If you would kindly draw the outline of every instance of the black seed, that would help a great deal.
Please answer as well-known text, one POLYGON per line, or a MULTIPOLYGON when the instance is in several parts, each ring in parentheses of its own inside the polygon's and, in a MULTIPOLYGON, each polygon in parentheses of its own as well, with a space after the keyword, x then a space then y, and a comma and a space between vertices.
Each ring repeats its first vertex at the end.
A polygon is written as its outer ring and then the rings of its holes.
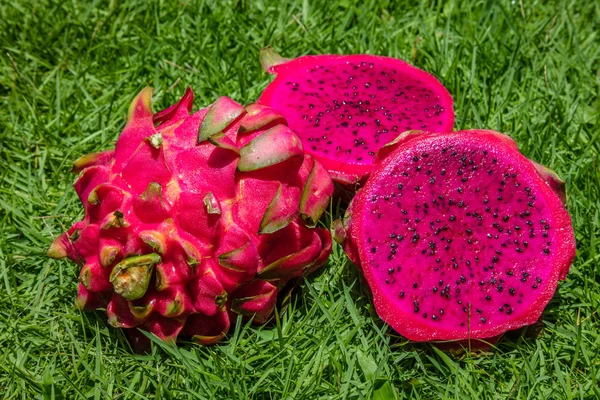
POLYGON ((512 294, 514 297, 515 293, 515 289, 513 288, 509 288, 509 292, 511 296, 512 294))
POLYGON ((370 249, 371 253, 374 253, 378 250, 374 247, 370 249))
POLYGON ((404 296, 404 291, 402 291, 404 290, 400 291, 399 296, 401 298, 405 297, 404 296))
POLYGON ((487 320, 483 317, 480 319, 482 323, 485 323, 486 321, 487 320))
POLYGON ((449 218, 450 221, 455 221, 456 217, 453 215, 452 214, 449 218))

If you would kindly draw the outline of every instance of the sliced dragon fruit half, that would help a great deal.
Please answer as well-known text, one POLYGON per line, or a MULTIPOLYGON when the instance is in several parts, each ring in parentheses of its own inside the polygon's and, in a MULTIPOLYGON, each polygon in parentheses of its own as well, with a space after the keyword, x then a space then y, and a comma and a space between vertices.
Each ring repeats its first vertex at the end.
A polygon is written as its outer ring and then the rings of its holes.
POLYGON ((419 129, 441 132, 452 131, 454 122, 453 99, 445 87, 432 75, 398 59, 371 55, 326 55, 304 56, 291 60, 282 58, 270 47, 261 52, 261 62, 266 72, 277 75, 258 99, 258 103, 272 107, 286 118, 291 129, 295 131, 303 142, 305 151, 321 162, 335 181, 350 186, 363 182, 371 170, 375 154, 383 146, 406 130, 419 129))
POLYGON ((559 280, 565 278, 575 255, 575 239, 570 217, 564 206, 564 184, 557 175, 524 157, 510 137, 492 131, 473 130, 450 133, 407 132, 379 152, 377 164, 364 187, 356 196, 344 219, 334 222, 333 231, 337 241, 344 243, 347 254, 361 269, 372 291, 374 303, 379 316, 400 334, 414 341, 438 341, 494 338, 507 331, 536 323, 555 292, 559 280))

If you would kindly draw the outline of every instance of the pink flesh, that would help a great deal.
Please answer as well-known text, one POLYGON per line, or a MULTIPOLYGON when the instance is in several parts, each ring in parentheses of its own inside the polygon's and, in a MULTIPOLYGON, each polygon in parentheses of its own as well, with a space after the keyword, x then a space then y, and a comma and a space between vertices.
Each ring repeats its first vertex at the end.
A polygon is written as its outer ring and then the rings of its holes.
POLYGON ((523 157, 517 158, 490 142, 465 140, 459 135, 448 135, 444 140, 424 141, 394 154, 394 162, 383 167, 365 189, 361 220, 361 239, 365 247, 363 265, 370 277, 370 285, 386 297, 386 313, 403 314, 404 325, 416 321, 421 331, 429 329, 440 332, 439 339, 454 339, 459 337, 444 336, 444 330, 464 333, 480 331, 503 325, 507 326, 529 312, 540 313, 554 291, 559 271, 566 259, 569 266, 574 254, 574 242, 564 225, 564 209, 557 204, 557 198, 548 197, 549 189, 532 169, 523 157), (568 250, 558 244, 562 239, 568 250), (539 301, 542 296, 546 302, 540 306, 539 301))
POLYGON ((306 56, 272 68, 278 74, 275 80, 265 91, 258 102, 272 107, 286 118, 290 127, 300 136, 306 151, 321 159, 329 159, 352 164, 371 165, 375 154, 380 147, 392 140, 403 131, 415 129, 442 131, 452 131, 454 119, 451 97, 445 88, 432 76, 400 60, 384 57, 357 55, 353 56, 306 56))

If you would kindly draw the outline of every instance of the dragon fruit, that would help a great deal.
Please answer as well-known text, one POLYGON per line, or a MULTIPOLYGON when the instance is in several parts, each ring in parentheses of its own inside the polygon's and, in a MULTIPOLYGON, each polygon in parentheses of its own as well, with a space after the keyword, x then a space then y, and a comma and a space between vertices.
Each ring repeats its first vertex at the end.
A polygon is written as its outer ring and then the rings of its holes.
POLYGON ((494 338, 507 331, 535 323, 555 292, 559 280, 565 278, 575 255, 575 240, 570 218, 564 206, 564 184, 556 174, 522 156, 512 138, 493 131, 473 130, 453 133, 405 132, 378 153, 373 171, 363 189, 356 196, 344 219, 335 221, 332 228, 336 240, 343 243, 349 258, 360 267, 372 291, 374 303, 379 316, 400 334, 413 341, 438 341, 494 338))
POLYGON ((191 114, 193 94, 189 88, 178 103, 154 115, 151 109, 151 88, 145 88, 135 99, 130 107, 127 123, 113 150, 85 156, 74 162, 73 170, 79 174, 74 186, 85 209, 85 218, 56 239, 48 250, 48 255, 55 258, 67 257, 82 266, 76 304, 82 310, 106 308, 109 325, 126 329, 134 341, 139 340, 138 326, 167 341, 174 341, 181 334, 203 344, 213 344, 224 338, 234 317, 241 315, 259 323, 267 322, 274 309, 279 291, 291 280, 314 270, 325 263, 332 247, 329 230, 314 227, 328 203, 333 190, 332 182, 322 165, 304 153, 302 143, 277 112, 262 105, 243 106, 223 96, 207 108, 191 114))
POLYGON ((433 76, 398 59, 368 55, 329 55, 305 56, 290 60, 281 57, 270 47, 261 52, 262 67, 269 73, 276 74, 276 78, 265 90, 257 102, 272 107, 287 119, 290 127, 298 134, 304 145, 306 151, 322 163, 335 181, 351 188, 364 181, 372 167, 374 156, 380 148, 405 131, 413 129, 431 130, 441 132, 452 131, 454 120, 453 99, 444 86, 433 76))

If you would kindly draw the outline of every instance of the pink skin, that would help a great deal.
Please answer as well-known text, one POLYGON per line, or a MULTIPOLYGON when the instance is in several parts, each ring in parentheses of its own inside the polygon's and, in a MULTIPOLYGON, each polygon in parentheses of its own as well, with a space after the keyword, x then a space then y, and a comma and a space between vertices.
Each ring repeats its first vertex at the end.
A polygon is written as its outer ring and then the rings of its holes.
POLYGON ((570 218, 559 197, 537 172, 536 167, 518 152, 516 145, 501 134, 489 131, 463 131, 456 134, 423 135, 398 145, 374 170, 371 178, 353 202, 352 224, 347 227, 346 235, 373 293, 377 313, 399 333, 414 341, 478 339, 489 338, 536 322, 555 291, 559 279, 563 279, 575 255, 575 240, 570 218), (432 174, 426 172, 431 164, 432 174))
POLYGON ((129 160, 121 173, 123 179, 130 187, 133 196, 138 196, 144 192, 150 183, 155 182, 163 186, 167 184, 172 178, 171 172, 166 164, 163 149, 156 149, 148 142, 144 140, 130 157, 129 160))
POLYGON ((314 226, 320 218, 322 212, 327 206, 329 202, 329 198, 333 195, 334 188, 328 173, 326 169, 319 163, 314 161, 314 158, 308 156, 304 158, 304 162, 300 170, 300 176, 302 181, 306 182, 300 199, 299 211, 303 220, 310 226, 314 226))
POLYGON ((91 222, 100 222, 107 216, 120 208, 125 198, 125 194, 122 189, 116 186, 106 184, 102 184, 97 186, 89 195, 86 203, 86 208, 91 222))
POLYGON ((183 258, 175 258, 172 262, 166 261, 162 262, 155 267, 157 277, 157 289, 162 290, 167 289, 179 284, 187 282, 192 277, 192 270, 183 258), (160 287, 158 284, 160 280, 160 287))
POLYGON ((272 55, 267 51, 262 54, 264 67, 276 77, 259 98, 258 103, 272 107, 286 118, 291 129, 299 134, 306 151, 322 163, 334 180, 344 184, 362 183, 372 168, 374 156, 378 149, 404 131, 414 129, 428 129, 440 132, 451 131, 454 123, 453 100, 448 92, 435 77, 400 60, 387 57, 364 55, 330 55, 304 56, 288 61, 281 59, 267 59, 266 55, 272 55))
POLYGON ((134 214, 139 218, 141 222, 148 223, 157 223, 163 221, 168 216, 170 206, 164 201, 162 190, 162 186, 158 185, 153 181, 142 193, 142 194, 134 198, 132 204, 134 214))
POLYGON ((194 94, 191 88, 187 87, 183 96, 178 102, 167 108, 153 115, 153 122, 159 126, 161 130, 166 128, 169 124, 175 124, 185 118, 191 113, 194 99, 194 94))
POLYGON ((149 342, 134 329, 144 329, 167 341, 174 341, 180 333, 201 344, 213 344, 223 339, 229 329, 233 300, 241 314, 260 323, 270 318, 280 288, 290 280, 324 265, 331 250, 331 239, 327 229, 306 227, 300 213, 317 219, 328 205, 333 185, 322 167, 310 157, 305 158, 300 141, 278 114, 268 107, 254 105, 247 109, 228 98, 220 98, 207 109, 190 114, 194 94, 188 89, 178 103, 154 115, 150 109, 151 89, 144 89, 132 103, 126 127, 118 140, 114 155, 92 156, 78 163, 83 168, 74 186, 85 208, 86 217, 56 239, 47 253, 54 258, 68 257, 83 266, 77 304, 82 310, 106 306, 109 324, 126 330, 135 347, 142 350, 149 342), (268 265, 273 265, 270 283, 257 278, 268 265))
POLYGON ((230 319, 226 310, 221 310, 211 317, 200 313, 193 314, 188 318, 182 333, 198 343, 204 345, 213 345, 224 339, 230 327, 230 319))
POLYGON ((92 292, 87 289, 81 282, 78 286, 78 290, 75 303, 78 309, 83 310, 91 310, 99 308, 105 308, 108 303, 104 293, 100 292, 92 292))
POLYGON ((222 307, 227 298, 227 294, 224 289, 213 270, 208 268, 204 268, 197 271, 198 272, 191 283, 190 288, 194 295, 194 307, 201 313, 210 316, 215 315, 222 307))
POLYGON ((100 184, 105 183, 109 180, 110 170, 108 166, 92 166, 83 170, 82 170, 74 184, 74 188, 78 195, 80 200, 83 204, 87 204, 88 197, 91 191, 100 184))
MULTIPOLYGON (((218 249, 216 251, 217 258, 211 267, 217 276, 223 287, 228 293, 234 290, 244 282, 252 279, 256 275, 259 261, 258 254, 255 243, 245 231, 238 227, 235 223, 232 222, 225 227, 223 238, 218 249)), ((212 263, 209 259, 208 263, 212 263)))
POLYGON ((324 245, 317 231, 308 229, 303 226, 294 223, 279 231, 274 236, 274 240, 270 242, 263 242, 259 250, 265 263, 264 267, 259 271, 258 276, 265 279, 276 279, 299 276, 304 268, 318 257, 324 245), (287 243, 294 243, 300 250, 295 253, 287 254, 286 249, 274 244, 282 242, 287 243))
POLYGON ((129 109, 127 123, 115 146, 114 169, 119 172, 124 166, 143 140, 157 133, 154 127, 153 114, 151 108, 151 99, 153 88, 144 88, 138 95, 132 103, 129 109))
POLYGON ((269 318, 275 306, 277 298, 277 287, 266 281, 257 279, 246 284, 233 293, 232 308, 236 313, 247 316, 254 316, 253 322, 257 324, 265 323, 269 318))
POLYGON ((281 202, 277 203, 278 207, 272 207, 273 211, 265 222, 280 221, 290 221, 298 212, 298 207, 303 183, 298 175, 288 174, 288 170, 298 170, 303 160, 297 158, 293 158, 282 162, 280 166, 274 166, 247 172, 236 177, 237 193, 245 201, 235 201, 233 208, 233 214, 240 227, 249 232, 260 232, 263 218, 280 187, 282 192, 280 198, 281 202))

